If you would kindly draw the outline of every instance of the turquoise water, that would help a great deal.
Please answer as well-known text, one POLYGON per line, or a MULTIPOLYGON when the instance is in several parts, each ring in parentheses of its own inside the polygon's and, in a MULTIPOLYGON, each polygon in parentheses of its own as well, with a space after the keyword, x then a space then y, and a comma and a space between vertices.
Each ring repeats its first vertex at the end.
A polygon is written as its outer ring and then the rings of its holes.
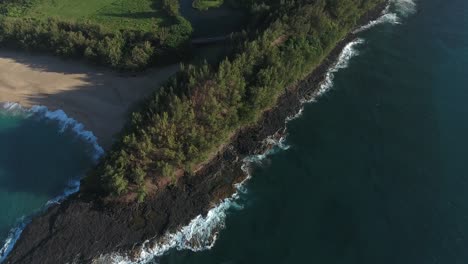
POLYGON ((69 189, 76 181, 93 163, 94 146, 85 142, 75 133, 67 129, 61 133, 62 125, 57 121, 53 121, 45 118, 39 114, 33 115, 20 111, 5 111, 0 109, 0 206, 1 210, 0 219, 0 234, 1 248, 11 229, 24 220, 20 218, 27 216, 40 209, 51 199, 63 194, 65 190, 69 189))
POLYGON ((347 68, 336 73, 333 88, 315 102, 306 105, 302 116, 289 123, 287 142, 291 147, 272 156, 257 165, 247 186, 248 192, 242 195, 240 202, 245 208, 229 210, 225 228, 212 249, 199 252, 171 250, 159 263, 212 263, 235 264, 241 263, 396 264, 468 264, 468 19, 468 0, 422 0, 417 2, 417 12, 401 19, 402 25, 382 24, 360 34, 365 43, 355 47, 360 54, 351 59, 347 68))

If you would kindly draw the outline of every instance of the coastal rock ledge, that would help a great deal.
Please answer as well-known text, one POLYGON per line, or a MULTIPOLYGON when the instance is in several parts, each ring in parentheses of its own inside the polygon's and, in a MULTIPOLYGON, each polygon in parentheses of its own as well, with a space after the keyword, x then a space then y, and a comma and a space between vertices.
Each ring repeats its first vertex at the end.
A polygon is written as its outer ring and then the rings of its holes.
MULTIPOLYGON (((219 201, 232 195, 235 191, 234 185, 247 177, 241 168, 244 157, 265 152, 270 146, 264 144, 264 139, 272 135, 280 138, 285 132, 285 119, 294 115, 301 109, 303 100, 312 96, 324 79, 328 69, 334 63, 344 46, 356 37, 352 32, 339 43, 323 63, 310 74, 306 79, 295 85, 287 88, 274 108, 264 113, 260 121, 254 126, 241 129, 214 159, 195 175, 184 175, 176 184, 159 191, 157 195, 148 199, 144 203, 125 206, 106 203, 87 194, 79 193, 71 196, 60 204, 55 205, 33 218, 31 222, 24 230, 5 262, 10 264, 87 263, 100 256, 114 252, 129 253, 138 248, 143 241, 162 236, 168 232, 173 232, 187 224, 198 215, 205 214, 219 201)), ((360 24, 366 24, 380 16, 387 3, 383 3, 363 17, 360 24)))

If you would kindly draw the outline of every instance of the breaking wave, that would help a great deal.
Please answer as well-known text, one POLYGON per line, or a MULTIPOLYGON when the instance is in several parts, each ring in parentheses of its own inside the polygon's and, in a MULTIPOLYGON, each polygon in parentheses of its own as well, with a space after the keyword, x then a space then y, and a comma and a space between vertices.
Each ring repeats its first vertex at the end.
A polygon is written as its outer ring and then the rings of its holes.
POLYGON ((116 253, 101 256, 93 261, 93 264, 107 263, 122 264, 138 263, 139 264, 148 263, 152 261, 156 258, 162 256, 171 249, 182 250, 200 251, 211 249, 215 243, 220 231, 225 228, 225 220, 229 209, 235 209, 239 210, 244 207, 239 201, 241 195, 247 193, 246 184, 251 177, 250 175, 251 165, 263 161, 266 157, 279 151, 288 149, 289 147, 285 142, 284 136, 276 140, 273 136, 265 139, 264 143, 270 147, 269 150, 262 154, 249 156, 244 159, 242 170, 246 173, 247 177, 241 182, 235 185, 236 191, 231 197, 225 199, 215 207, 209 210, 206 216, 199 215, 192 220, 188 225, 183 227, 178 231, 174 233, 169 233, 161 238, 156 240, 156 242, 148 240, 143 243, 137 256, 133 255, 133 257, 116 253))
POLYGON ((336 63, 331 67, 329 69, 326 74, 325 79, 320 85, 316 92, 312 95, 312 100, 306 101, 305 102, 313 101, 317 98, 324 94, 328 91, 333 87, 333 82, 335 73, 342 69, 347 68, 351 59, 352 58, 359 54, 358 50, 356 48, 357 46, 363 44, 365 39, 357 38, 345 46, 340 54, 338 59, 336 63))
MULTIPOLYGON (((67 116, 63 110, 49 111, 47 107, 43 106, 34 106, 28 109, 23 107, 17 103, 8 102, 0 104, 0 112, 9 114, 10 115, 22 115, 26 117, 30 117, 32 116, 57 122, 59 126, 59 132, 71 131, 83 140, 89 143, 93 146, 93 158, 96 162, 104 153, 104 151, 97 141, 97 137, 90 131, 84 130, 84 125, 78 122, 74 119, 67 116)), ((23 217, 17 220, 17 225, 11 229, 0 250, 0 263, 4 261, 18 239, 24 229, 31 219, 30 217, 23 217)), ((59 203, 72 194, 78 191, 80 186, 80 182, 78 178, 75 180, 70 180, 67 185, 67 188, 58 196, 49 200, 40 210, 32 213, 33 215, 46 209, 51 205, 59 203)))
POLYGON ((407 17, 412 14, 416 12, 416 3, 412 0, 391 0, 384 10, 383 10, 382 14, 378 19, 371 21, 367 24, 353 31, 354 34, 367 30, 377 25, 387 23, 395 25, 402 23, 400 19, 407 17))
MULTIPOLYGON (((242 209, 243 205, 239 201, 240 195, 247 193, 246 182, 251 178, 250 173, 251 165, 262 161, 269 155, 289 148, 284 137, 277 139, 270 137, 265 140, 265 144, 273 146, 265 153, 248 157, 244 159, 243 169, 247 175, 243 182, 236 184, 236 192, 230 197, 225 199, 215 207, 208 211, 206 216, 199 215, 188 224, 175 233, 169 233, 154 242, 144 241, 137 255, 132 257, 124 254, 114 253, 101 256, 93 261, 93 263, 113 263, 117 264, 138 263, 148 263, 168 252, 170 249, 199 251, 211 249, 215 243, 220 231, 225 228, 225 221, 228 209, 242 209)), ((347 67, 351 58, 359 54, 356 47, 364 43, 364 39, 358 38, 344 46, 337 60, 329 69, 326 74, 325 79, 314 94, 308 99, 303 99, 302 103, 314 102, 319 97, 331 89, 333 85, 334 75, 338 71, 347 67)), ((416 11, 416 3, 411 0, 392 0, 379 18, 357 29, 352 33, 358 33, 369 29, 377 25, 385 23, 396 24, 401 24, 401 19, 408 16, 416 11)), ((95 146, 96 159, 103 154, 103 150, 97 143, 96 137, 90 131, 85 131, 82 125, 69 117, 61 110, 50 112, 44 106, 33 107, 30 111, 41 114, 48 119, 59 121, 62 130, 71 129, 95 146)), ((27 222, 23 221, 20 225, 12 231, 4 246, 0 251, 0 263, 8 252, 3 248, 11 249, 27 222)), ((63 195, 51 200, 48 204, 57 203, 79 189, 79 181, 75 185, 71 183, 71 189, 63 195)), ((286 118, 286 123, 302 115, 303 107, 296 114, 286 118)), ((13 104, 6 104, 3 108, 13 112, 17 106, 13 104)))
MULTIPOLYGON (((156 258, 162 256, 171 249, 198 251, 211 249, 215 243, 220 231, 225 228, 225 221, 228 209, 242 209, 242 205, 239 201, 240 195, 247 193, 246 182, 251 178, 250 169, 252 164, 261 162, 268 156, 273 154, 279 151, 288 149, 290 146, 286 144, 286 137, 276 138, 272 136, 265 139, 264 143, 274 147, 262 154, 250 156, 244 159, 244 164, 242 168, 247 174, 246 180, 236 185, 237 192, 230 197, 225 199, 215 207, 208 211, 206 216, 199 215, 191 221, 188 225, 183 227, 177 232, 167 234, 155 242, 145 241, 142 246, 137 255, 132 257, 116 253, 101 256, 92 263, 102 263, 127 264, 132 263, 136 263, 140 264, 152 262, 156 258)), ((313 93, 309 99, 303 99, 302 103, 314 102, 319 97, 331 89, 333 85, 334 74, 341 69, 347 68, 351 59, 359 54, 357 47, 366 42, 361 38, 357 38, 344 47, 337 60, 327 71, 324 81, 320 84, 318 89, 313 93)), ((396 24, 401 24, 400 18, 406 16, 415 12, 415 3, 410 0, 392 0, 379 18, 355 30, 353 33, 358 33, 369 29, 377 25, 385 23, 396 24)), ((286 123, 301 116, 305 108, 301 108, 296 114, 285 119, 286 123)))
POLYGON ((396 13, 390 12, 390 3, 383 11, 381 16, 375 20, 371 21, 367 24, 358 28, 359 29, 354 30, 353 33, 356 34, 369 29, 377 25, 385 23, 396 24, 401 24, 399 16, 396 13))
POLYGON ((85 129, 83 124, 70 117, 62 110, 49 111, 47 107, 43 106, 34 106, 28 111, 36 115, 44 117, 44 118, 58 122, 60 128, 60 132, 62 133, 68 130, 73 132, 82 139, 91 144, 94 149, 93 154, 93 158, 96 162, 104 153, 103 148, 98 144, 98 140, 96 136, 92 132, 85 129))
MULTIPOLYGON (((206 216, 199 215, 188 224, 175 233, 169 233, 154 242, 148 240, 143 243, 137 255, 130 256, 126 254, 114 253, 103 255, 93 261, 94 264, 105 263, 124 264, 137 263, 139 264, 152 262, 155 258, 160 257, 171 249, 196 251, 207 250, 212 248, 220 231, 225 228, 225 221, 228 209, 235 208, 241 209, 242 205, 238 202, 240 195, 247 192, 245 185, 250 178, 250 169, 252 164, 261 162, 268 156, 273 154, 279 151, 288 149, 290 146, 286 144, 286 137, 278 138, 271 136, 264 140, 264 145, 271 146, 265 153, 249 156, 244 159, 244 164, 242 168, 247 175, 246 179, 235 186, 237 191, 230 197, 225 199, 215 207, 208 211, 206 216)), ((313 99, 302 103, 309 102, 329 90, 333 84, 334 73, 341 69, 346 68, 350 59, 357 54, 356 46, 365 42, 361 39, 357 39, 345 46, 337 61, 327 72, 325 81, 321 84, 318 90, 313 96, 313 99)), ((298 117, 302 114, 303 108, 296 114, 285 119, 286 123, 298 117)))
POLYGON ((406 17, 415 13, 417 5, 415 0, 392 0, 391 2, 394 6, 395 11, 399 16, 406 17))

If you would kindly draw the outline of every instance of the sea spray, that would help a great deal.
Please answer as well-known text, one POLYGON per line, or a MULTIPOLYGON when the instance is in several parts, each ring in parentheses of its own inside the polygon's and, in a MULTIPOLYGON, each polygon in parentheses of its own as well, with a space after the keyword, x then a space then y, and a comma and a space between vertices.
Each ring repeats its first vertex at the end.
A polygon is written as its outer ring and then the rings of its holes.
POLYGON ((316 98, 324 94, 333 87, 334 74, 340 70, 347 68, 351 59, 359 54, 356 48, 357 46, 363 44, 365 39, 357 38, 345 46, 340 54, 336 63, 328 70, 326 74, 325 79, 320 85, 317 91, 314 96, 316 98))
POLYGON ((30 117, 32 116, 54 121, 59 125, 59 132, 63 133, 66 131, 71 131, 75 134, 81 139, 85 141, 90 143, 93 147, 93 158, 96 162, 104 153, 104 149, 98 144, 98 139, 92 132, 85 129, 83 124, 70 117, 62 110, 50 111, 47 107, 35 105, 30 108, 23 108, 20 104, 11 102, 4 103, 0 103, 0 111, 5 112, 11 115, 23 115, 26 117, 30 117))
POLYGON ((60 127, 60 132, 62 133, 68 130, 72 131, 79 137, 92 145, 94 149, 93 154, 93 158, 96 162, 104 153, 103 148, 98 144, 98 140, 96 136, 92 132, 85 129, 83 124, 70 117, 62 110, 49 111, 47 107, 43 106, 32 106, 29 112, 33 113, 38 116, 43 117, 50 120, 57 121, 60 127))
MULTIPOLYGON (((130 263, 135 261, 137 263, 144 263, 150 261, 156 256, 160 256, 172 248, 181 249, 188 249, 197 251, 211 248, 214 244, 217 236, 224 225, 227 209, 234 207, 242 208, 237 201, 239 194, 246 191, 245 181, 237 186, 237 192, 231 197, 224 200, 217 206, 209 211, 206 216, 198 216, 191 221, 189 225, 184 227, 176 233, 167 235, 160 239, 151 246, 149 241, 145 242, 142 249, 136 259, 114 254, 108 257, 115 263, 130 263)), ((358 39, 347 45, 341 54, 336 64, 328 71, 325 81, 320 85, 320 89, 306 102, 312 101, 327 91, 332 87, 334 74, 340 69, 347 67, 348 60, 357 54, 354 49, 355 45, 362 44, 361 39, 358 39)), ((414 2, 406 0, 393 1, 399 10, 398 14, 405 15, 415 11, 415 7, 414 2)), ((393 14, 387 14, 361 30, 365 30, 375 25, 386 22, 394 23, 399 23, 398 17, 393 14)), ((252 156, 245 159, 245 164, 249 164, 264 159, 266 154, 262 155, 252 156)), ((288 117, 287 122, 301 115, 303 108, 298 114, 288 117)), ((248 165, 242 167, 247 170, 248 165)), ((105 257, 100 260, 104 261, 105 257)), ((247 176, 246 180, 250 179, 247 176)), ((284 144, 284 138, 282 140, 284 144)))
MULTIPOLYGON (((334 74, 341 69, 347 68, 351 59, 355 56, 359 54, 356 48, 359 45, 363 44, 364 40, 360 38, 357 38, 346 45, 341 52, 336 62, 330 67, 326 73, 325 78, 320 84, 317 90, 315 91, 307 98, 302 99, 301 104, 313 102, 319 97, 323 95, 333 87, 334 74)), ((289 118, 286 120, 290 120, 299 117, 303 110, 302 108, 297 114, 289 118)))
MULTIPOLYGON (((17 103, 7 102, 0 104, 0 112, 15 116, 20 115, 27 117, 36 117, 54 121, 59 125, 59 132, 71 131, 77 135, 81 139, 90 144, 93 148, 93 160, 96 161, 104 154, 104 151, 97 141, 97 137, 90 131, 85 130, 84 125, 78 122, 74 119, 67 116, 63 110, 49 111, 47 107, 43 106, 34 106, 28 109, 23 107, 17 103)), ((0 263, 4 261, 18 239, 24 229, 31 220, 31 217, 21 217, 17 222, 16 226, 11 229, 0 250, 0 263)), ((78 191, 80 186, 80 180, 78 179, 68 181, 67 187, 60 195, 49 200, 42 208, 31 214, 34 215, 45 210, 51 205, 59 203, 72 194, 78 191)))
POLYGON ((377 25, 385 23, 388 23, 396 25, 401 23, 399 18, 397 14, 392 12, 390 12, 391 4, 390 6, 390 2, 382 12, 381 16, 378 18, 369 22, 368 24, 364 25, 353 31, 353 35, 367 30, 377 25))
POLYGON ((1 248, 0 249, 0 263, 2 263, 6 258, 11 251, 15 243, 28 223, 31 220, 25 217, 21 217, 21 218, 17 220, 17 223, 15 227, 11 229, 1 248))
POLYGON ((285 142, 285 137, 280 137, 270 136, 264 140, 264 144, 268 146, 268 150, 261 154, 251 156, 244 158, 242 168, 247 176, 242 182, 235 184, 236 192, 230 197, 224 199, 216 206, 208 211, 206 216, 200 215, 191 220, 191 222, 174 233, 169 233, 160 238, 155 238, 145 241, 137 253, 130 256, 127 254, 114 253, 102 255, 93 261, 93 264, 109 263, 122 264, 139 263, 137 264, 150 263, 154 258, 161 257, 171 249, 182 250, 190 250, 194 252, 211 249, 215 243, 220 231, 225 228, 225 222, 229 208, 239 210, 244 206, 239 202, 241 195, 247 193, 246 183, 251 179, 251 164, 262 162, 266 157, 279 151, 288 149, 289 147, 285 142))
MULTIPOLYGON (((274 154, 279 151, 291 148, 286 142, 286 131, 284 131, 283 136, 279 137, 275 134, 268 137, 263 141, 263 145, 266 146, 267 151, 261 154, 252 155, 244 158, 242 168, 247 176, 242 182, 235 185, 236 192, 230 197, 223 200, 215 207, 209 210, 206 216, 199 215, 193 219, 190 223, 174 233, 168 233, 159 239, 153 238, 143 242, 138 252, 133 254, 114 253, 102 255, 94 260, 93 264, 102 264, 106 263, 123 264, 137 263, 138 264, 149 263, 158 257, 161 257, 171 249, 182 250, 190 250, 194 252, 211 249, 215 243, 220 231, 225 228, 225 221, 228 209, 242 209, 243 207, 238 201, 242 195, 247 193, 246 183, 251 179, 251 166, 262 162, 269 156, 274 154)), ((339 70, 347 67, 350 59, 359 53, 354 47, 365 42, 361 39, 357 39, 345 46, 337 61, 327 72, 325 81, 320 84, 319 92, 316 92, 311 100, 303 100, 302 103, 311 102, 317 97, 326 92, 333 85, 333 74, 339 70)), ((301 115, 304 109, 302 106, 297 113, 286 118, 285 124, 301 115)))
POLYGON ((391 2, 393 5, 397 14, 402 17, 407 17, 410 15, 414 14, 416 11, 416 2, 413 0, 392 0, 391 2))
MULTIPOLYGON (((188 224, 175 233, 169 233, 158 239, 152 239, 144 242, 137 253, 130 256, 126 254, 114 253, 103 255, 96 259, 93 263, 110 263, 121 264, 136 263, 140 264, 144 263, 148 263, 163 255, 171 249, 196 251, 207 250, 212 248, 220 231, 224 228, 228 210, 234 208, 241 209, 242 205, 238 202, 241 195, 247 193, 246 182, 251 178, 250 169, 252 164, 262 162, 266 157, 279 151, 288 149, 290 146, 286 144, 286 136, 284 135, 277 140, 275 136, 271 136, 265 139, 264 144, 273 145, 265 153, 251 156, 245 158, 242 168, 247 176, 243 181, 235 186, 237 191, 230 197, 225 199, 215 207, 208 211, 206 216, 199 215, 188 224)), ((357 38, 346 45, 341 52, 337 60, 328 70, 324 80, 316 91, 306 99, 301 100, 301 104, 313 102, 319 97, 331 89, 333 85, 334 74, 341 69, 347 68, 351 59, 359 54, 356 47, 364 43, 364 39, 357 38)), ((381 23, 399 24, 400 22, 396 13, 389 13, 390 7, 386 7, 381 17, 356 30, 355 33, 363 31, 381 23)), ((285 123, 300 117, 303 112, 304 108, 302 107, 297 113, 286 118, 285 123)), ((408 7, 404 4, 399 4, 405 9, 397 13, 408 14, 408 7)), ((410 2, 412 1, 402 0, 404 2, 410 2)), ((398 0, 391 3, 400 2, 398 0)))

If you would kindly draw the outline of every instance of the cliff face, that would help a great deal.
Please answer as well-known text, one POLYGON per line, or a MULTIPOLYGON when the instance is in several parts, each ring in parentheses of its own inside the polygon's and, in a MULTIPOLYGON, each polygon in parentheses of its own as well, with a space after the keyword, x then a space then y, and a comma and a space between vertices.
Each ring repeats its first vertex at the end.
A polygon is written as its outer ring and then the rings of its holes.
MULTIPOLYGON (((165 188, 143 203, 124 206, 117 204, 110 204, 79 193, 71 197, 59 205, 55 205, 34 219, 26 228, 5 263, 86 263, 103 254, 119 251, 128 252, 140 243, 155 236, 161 236, 189 223, 191 219, 200 214, 206 214, 211 204, 229 196, 235 191, 232 185, 244 179, 246 175, 241 169, 243 158, 250 155, 262 153, 270 146, 264 145, 264 139, 272 135, 279 137, 285 133, 285 119, 297 113, 301 107, 301 99, 311 96, 323 80, 328 69, 334 62, 344 46, 354 38, 354 34, 350 34, 340 42, 323 63, 304 80, 298 84, 285 90, 285 92, 279 99, 276 107, 264 113, 257 125, 239 131, 230 144, 203 169, 193 176, 186 175, 180 178, 176 185, 165 188)), ((363 17, 360 25, 378 17, 386 5, 382 4, 363 17)))

